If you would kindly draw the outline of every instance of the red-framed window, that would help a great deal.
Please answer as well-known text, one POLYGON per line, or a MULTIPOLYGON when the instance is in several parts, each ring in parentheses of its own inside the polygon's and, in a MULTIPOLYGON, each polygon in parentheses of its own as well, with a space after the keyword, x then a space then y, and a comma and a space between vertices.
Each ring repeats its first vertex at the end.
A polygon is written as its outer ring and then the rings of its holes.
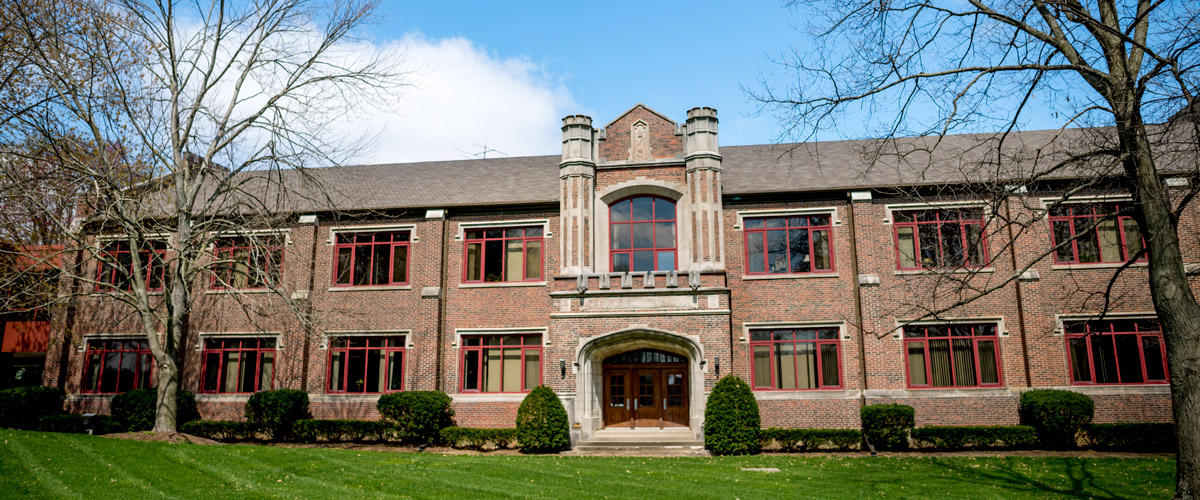
POLYGON ((1165 384, 1169 382, 1166 353, 1160 323, 1153 319, 1122 319, 1097 321, 1065 321, 1064 326, 1070 360, 1072 383, 1076 385, 1120 385, 1165 384))
POLYGON ((918 388, 969 387, 993 387, 1002 385, 1002 375, 996 324, 952 324, 948 325, 910 325, 903 328, 909 387, 918 388))
POLYGON ((984 266, 988 260, 982 208, 944 208, 893 212, 893 224, 897 251, 896 255, 898 269, 905 270, 972 267, 984 266))
POLYGON ((86 346, 82 392, 86 393, 115 394, 137 389, 152 387, 153 357, 147 340, 117 339, 115 340, 88 340, 86 346))
POLYGON ((202 383, 201 392, 212 393, 249 393, 272 389, 274 385, 276 350, 276 338, 205 338, 202 354, 203 363, 201 378, 202 383))
MULTIPOLYGON (((128 242, 114 241, 106 245, 97 267, 97 291, 132 290, 134 270, 133 256, 128 242)), ((140 265, 144 272, 143 276, 147 291, 162 291, 164 282, 166 243, 162 241, 147 242, 149 247, 137 252, 140 265)))
POLYGON ((212 289, 255 289, 278 285, 283 258, 283 238, 278 236, 259 236, 257 237, 235 237, 218 239, 215 244, 214 253, 217 261, 213 267, 214 277, 212 289))
POLYGON ((381 393, 394 392, 403 390, 405 336, 350 336, 329 338, 328 382, 327 391, 331 393, 381 393))
POLYGON ((408 283, 408 263, 410 231, 392 231, 394 232, 336 233, 334 286, 372 286, 403 285, 408 283))
POLYGON ((777 274, 827 272, 833 271, 833 254, 831 236, 831 215, 812 215, 805 216, 746 218, 744 222, 747 274, 777 274))
POLYGON ((515 227, 488 229, 466 230, 464 234, 464 261, 463 281, 467 283, 543 281, 543 227, 515 227))
MULTIPOLYGON (((1106 204, 1063 204, 1050 208, 1052 243, 1055 248, 1055 264, 1114 263, 1125 262, 1141 250, 1144 243, 1136 222, 1131 215, 1124 215, 1122 211, 1129 207, 1106 202, 1106 204)), ((1139 260, 1144 260, 1148 257, 1143 255, 1139 260)))
POLYGON ((677 258, 676 237, 676 203, 665 198, 653 196, 636 196, 616 202, 610 206, 610 268, 614 272, 656 271, 675 270, 677 258))
POLYGON ((481 336, 463 336, 462 341, 462 364, 461 391, 466 392, 511 393, 527 392, 541 384, 542 339, 541 335, 483 335, 481 336))
POLYGON ((750 341, 752 356, 752 383, 755 390, 796 390, 841 389, 842 381, 839 328, 835 327, 751 330, 750 341))

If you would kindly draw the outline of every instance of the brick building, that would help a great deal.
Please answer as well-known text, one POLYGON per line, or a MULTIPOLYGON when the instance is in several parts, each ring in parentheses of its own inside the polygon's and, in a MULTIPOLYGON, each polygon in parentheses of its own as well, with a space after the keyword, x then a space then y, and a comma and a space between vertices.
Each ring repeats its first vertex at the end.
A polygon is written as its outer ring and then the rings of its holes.
MULTIPOLYGON (((338 194, 338 210, 298 211, 289 227, 250 236, 262 245, 250 250, 244 236, 218 242, 215 254, 247 263, 226 269, 198 299, 184 349, 182 388, 195 392, 205 419, 238 419, 249 392, 270 388, 306 389, 317 418, 375 418, 378 394, 399 390, 441 390, 451 394, 461 426, 510 427, 525 392, 541 383, 559 392, 579 439, 606 427, 686 427, 702 433, 705 397, 719 377, 735 373, 754 386, 766 427, 856 427, 862 404, 897 402, 915 406, 918 425, 1015 424, 1018 395, 1029 388, 1062 388, 1083 392, 1096 400, 1096 421, 1169 421, 1171 414, 1163 345, 1146 284, 1145 263, 1133 262, 1114 282, 1105 319, 1097 319, 1113 271, 1135 255, 1141 243, 1134 222, 1119 211, 1128 198, 1113 190, 1076 193, 1063 202, 1062 179, 1021 185, 1000 205, 964 190, 980 137, 947 136, 931 159, 869 162, 870 142, 718 147, 716 110, 692 108, 682 124, 639 104, 599 129, 584 115, 563 118, 562 155, 318 169, 312 173, 338 194), (939 311, 965 295, 964 288, 991 292, 968 304, 939 311)), ((54 323, 45 383, 65 387, 74 410, 103 411, 114 392, 150 385, 150 360, 134 317, 102 294, 77 300, 72 318, 54 323)), ((1063 141, 1064 133, 1017 133, 1017 155, 1063 141)), ((1200 241, 1183 237, 1185 260, 1200 263, 1200 241)), ((1196 210, 1188 209, 1180 231, 1196 235, 1196 210)))

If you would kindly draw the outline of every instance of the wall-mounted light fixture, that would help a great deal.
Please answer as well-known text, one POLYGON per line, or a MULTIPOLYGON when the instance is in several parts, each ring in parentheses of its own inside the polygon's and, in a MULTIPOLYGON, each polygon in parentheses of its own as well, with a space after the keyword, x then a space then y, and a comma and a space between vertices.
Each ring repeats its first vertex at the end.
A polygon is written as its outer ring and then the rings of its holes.
POLYGON ((560 378, 561 378, 565 379, 566 367, 565 363, 565 359, 560 358, 560 378))
POLYGON ((719 356, 715 356, 714 358, 715 364, 715 373, 718 378, 720 374, 720 367, 719 356))

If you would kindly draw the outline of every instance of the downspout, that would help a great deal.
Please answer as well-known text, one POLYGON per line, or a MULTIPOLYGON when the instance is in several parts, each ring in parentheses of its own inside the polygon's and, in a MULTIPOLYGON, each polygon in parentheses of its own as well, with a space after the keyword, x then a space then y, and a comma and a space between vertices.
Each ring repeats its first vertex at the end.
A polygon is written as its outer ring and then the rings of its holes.
POLYGON ((315 265, 317 254, 320 221, 318 217, 314 216, 310 257, 310 264, 308 286, 308 294, 304 310, 305 318, 305 338, 303 348, 303 362, 302 367, 301 390, 307 391, 308 385, 308 374, 310 361, 312 336, 316 333, 313 327, 313 317, 315 294, 315 265))
POLYGON ((439 263, 440 275, 436 332, 435 353, 435 390, 444 391, 445 385, 443 379, 443 347, 445 336, 443 331, 445 323, 447 292, 447 271, 445 259, 446 255, 446 248, 449 244, 447 231, 448 223, 448 218, 444 213, 441 222, 441 233, 439 241, 440 253, 439 263))
POLYGON ((853 198, 848 205, 847 218, 850 234, 850 250, 851 254, 853 298, 858 328, 858 346, 860 377, 860 407, 866 407, 865 393, 868 388, 868 379, 866 371, 865 352, 865 338, 864 319, 861 296, 861 286, 858 280, 859 271, 854 210, 854 203, 853 198))
MULTIPOLYGON (((1018 277, 1015 283, 1018 327, 1020 333, 1024 372, 1026 384, 1026 387, 1032 387, 1030 363, 1028 352, 1027 337, 1023 296, 1020 277, 1018 277)), ((1009 222, 1007 228, 1009 235, 1009 252, 1013 271, 1015 272, 1017 268, 1017 259, 1015 251, 1015 235, 1012 222, 1011 207, 1011 198, 1006 197, 1005 202, 1005 207, 1006 217, 1009 222)))

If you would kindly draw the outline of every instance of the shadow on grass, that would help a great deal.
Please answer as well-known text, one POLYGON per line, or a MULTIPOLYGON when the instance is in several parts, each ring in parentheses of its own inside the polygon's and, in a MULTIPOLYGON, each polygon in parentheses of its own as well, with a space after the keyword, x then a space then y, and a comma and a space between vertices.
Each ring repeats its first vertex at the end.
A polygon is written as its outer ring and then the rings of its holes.
MULTIPOLYGON (((1107 476, 1098 481, 1090 465, 1091 460, 1084 458, 1061 458, 1052 466, 1043 460, 1041 467, 1028 462, 1006 459, 999 463, 984 464, 938 459, 931 460, 930 465, 952 472, 963 481, 980 486, 997 485, 1011 490, 1037 492, 1068 498, 1113 500, 1132 498, 1144 498, 1144 494, 1134 491, 1112 491, 1111 486, 1123 483, 1120 479, 1107 476), (1027 469, 1021 472, 1017 467, 1027 469), (1046 480, 1051 476, 1056 480, 1046 480)), ((1146 484, 1139 480, 1134 483, 1146 484)))

